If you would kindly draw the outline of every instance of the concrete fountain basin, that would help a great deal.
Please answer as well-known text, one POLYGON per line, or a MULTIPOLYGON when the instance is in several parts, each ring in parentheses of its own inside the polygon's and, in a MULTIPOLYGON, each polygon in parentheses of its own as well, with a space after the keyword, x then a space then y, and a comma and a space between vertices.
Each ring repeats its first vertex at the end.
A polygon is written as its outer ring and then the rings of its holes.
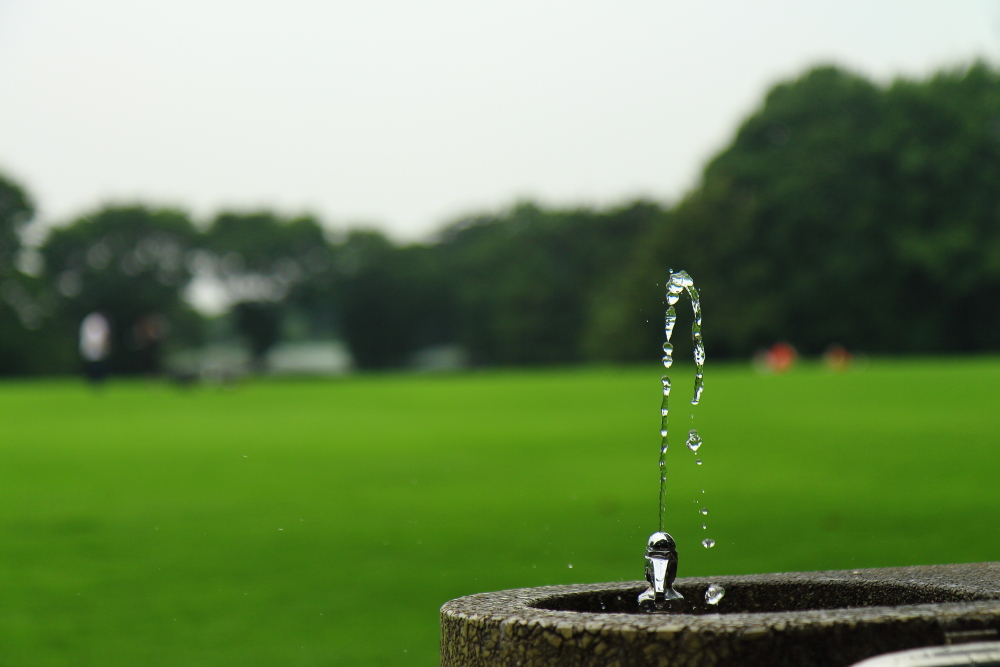
POLYGON ((686 597, 680 612, 649 614, 639 612, 637 597, 647 586, 646 581, 543 587, 472 595, 448 602, 441 608, 441 667, 632 666, 843 667, 886 652, 961 642, 1000 640, 1000 563, 973 564, 678 579, 674 587, 686 597), (708 605, 703 598, 710 583, 722 584, 727 592, 718 605, 708 605))

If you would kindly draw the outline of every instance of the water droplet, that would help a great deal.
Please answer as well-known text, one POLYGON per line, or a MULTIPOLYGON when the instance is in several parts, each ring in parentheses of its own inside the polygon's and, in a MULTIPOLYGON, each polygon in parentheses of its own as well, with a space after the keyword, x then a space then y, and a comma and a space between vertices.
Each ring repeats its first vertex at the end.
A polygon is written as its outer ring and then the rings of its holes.
POLYGON ((702 528, 703 530, 707 529, 707 525, 706 524, 702 524, 702 528))
POLYGON ((724 587, 718 584, 712 583, 708 587, 705 593, 705 602, 711 605, 716 605, 721 601, 725 594, 725 590, 724 587))
POLYGON ((669 287, 672 294, 676 288, 676 293, 680 293, 683 287, 689 287, 693 286, 693 281, 690 276, 686 271, 681 270, 681 271, 671 273, 669 287))
POLYGON ((708 509, 703 507, 699 510, 702 515, 707 515, 708 513, 708 509))
POLYGON ((715 546, 715 542, 713 539, 707 538, 702 541, 702 543, 703 547, 707 548, 711 548, 715 546))
POLYGON ((703 464, 702 460, 698 459, 696 459, 696 464, 700 466, 701 465, 703 464))
POLYGON ((667 429, 661 429, 660 431, 660 435, 661 437, 665 437, 669 434, 668 433, 667 429))
POLYGON ((686 442, 686 446, 693 452, 697 452, 704 442, 696 429, 691 429, 686 442))
POLYGON ((695 337, 697 344, 693 353, 695 364, 699 366, 703 365, 706 357, 704 347, 701 341, 701 337, 700 333, 695 335, 695 337))
POLYGON ((705 493, 705 489, 702 489, 701 492, 702 493, 704 494, 705 493))
POLYGON ((566 566, 570 569, 572 569, 574 564, 570 563, 566 566))
POLYGON ((704 389, 704 382, 702 374, 698 373, 695 378, 694 395, 691 401, 691 405, 699 405, 704 389))

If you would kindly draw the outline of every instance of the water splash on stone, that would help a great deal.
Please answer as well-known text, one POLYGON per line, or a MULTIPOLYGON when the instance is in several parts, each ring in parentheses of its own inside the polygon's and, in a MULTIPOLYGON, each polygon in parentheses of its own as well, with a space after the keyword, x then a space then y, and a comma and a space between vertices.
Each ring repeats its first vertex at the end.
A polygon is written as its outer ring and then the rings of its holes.
POLYGON ((725 590, 723 586, 719 584, 713 583, 708 586, 708 587, 705 593, 705 600, 708 605, 718 605, 724 596, 725 594, 725 590))

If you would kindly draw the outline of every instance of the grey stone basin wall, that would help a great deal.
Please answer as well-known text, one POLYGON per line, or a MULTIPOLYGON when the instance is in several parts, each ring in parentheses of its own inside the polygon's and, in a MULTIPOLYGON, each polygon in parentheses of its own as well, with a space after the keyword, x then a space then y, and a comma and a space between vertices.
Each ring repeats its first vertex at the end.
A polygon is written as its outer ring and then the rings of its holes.
POLYGON ((565 667, 692 666, 843 667, 878 654, 957 641, 1000 639, 1000 563, 975 564, 678 579, 675 585, 690 604, 682 613, 639 614, 636 599, 646 582, 557 586, 472 595, 448 602, 441 609, 441 667, 565 667), (704 590, 712 582, 724 585, 727 593, 717 608, 704 603, 704 590))

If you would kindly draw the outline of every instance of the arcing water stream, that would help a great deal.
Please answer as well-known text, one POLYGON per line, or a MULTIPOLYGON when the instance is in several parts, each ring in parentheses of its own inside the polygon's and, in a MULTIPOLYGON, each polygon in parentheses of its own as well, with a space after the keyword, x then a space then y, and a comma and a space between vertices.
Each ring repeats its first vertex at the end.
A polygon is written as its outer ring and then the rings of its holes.
MULTIPOLYGON (((694 348, 695 376, 693 396, 691 400, 691 405, 697 405, 700 401, 704 388, 704 374, 705 352, 701 331, 702 323, 702 314, 699 294, 690 276, 684 271, 671 273, 667 288, 666 301, 668 306, 665 317, 665 338, 662 361, 665 369, 671 368, 673 361, 673 346, 671 341, 677 318, 675 306, 686 289, 693 309, 692 338, 694 348)), ((663 396, 661 404, 661 421, 660 432, 661 440, 659 464, 660 483, 659 492, 659 531, 664 531, 664 524, 666 497, 666 453, 668 449, 668 429, 669 399, 671 388, 670 378, 665 374, 661 380, 663 396)), ((696 453, 702 442, 697 430, 691 429, 686 446, 696 453)))
MULTIPOLYGON (((684 599, 672 586, 677 571, 677 551, 673 538, 663 530, 666 506, 666 454, 669 446, 668 437, 669 403, 672 383, 668 375, 661 377, 662 394, 660 435, 658 531, 649 538, 646 550, 646 578, 650 587, 639 596, 640 608, 648 612, 669 611, 684 599)), ((673 346, 671 341, 677 318, 675 307, 684 291, 688 293, 693 311, 692 338, 694 348, 695 376, 692 405, 699 404, 704 388, 704 376, 705 350, 702 337, 702 314, 699 294, 690 275, 683 271, 671 272, 666 295, 665 336, 662 361, 665 369, 671 368, 673 361, 673 346)), ((686 445, 695 454, 703 443, 697 429, 690 429, 686 445)), ((722 587, 718 586, 706 593, 706 603, 717 604, 724 594, 722 587)), ((715 545, 714 540, 706 538, 701 543, 706 549, 715 545)), ((707 516, 707 509, 701 507, 700 513, 707 516)), ((698 458, 697 465, 702 463, 698 458)))

